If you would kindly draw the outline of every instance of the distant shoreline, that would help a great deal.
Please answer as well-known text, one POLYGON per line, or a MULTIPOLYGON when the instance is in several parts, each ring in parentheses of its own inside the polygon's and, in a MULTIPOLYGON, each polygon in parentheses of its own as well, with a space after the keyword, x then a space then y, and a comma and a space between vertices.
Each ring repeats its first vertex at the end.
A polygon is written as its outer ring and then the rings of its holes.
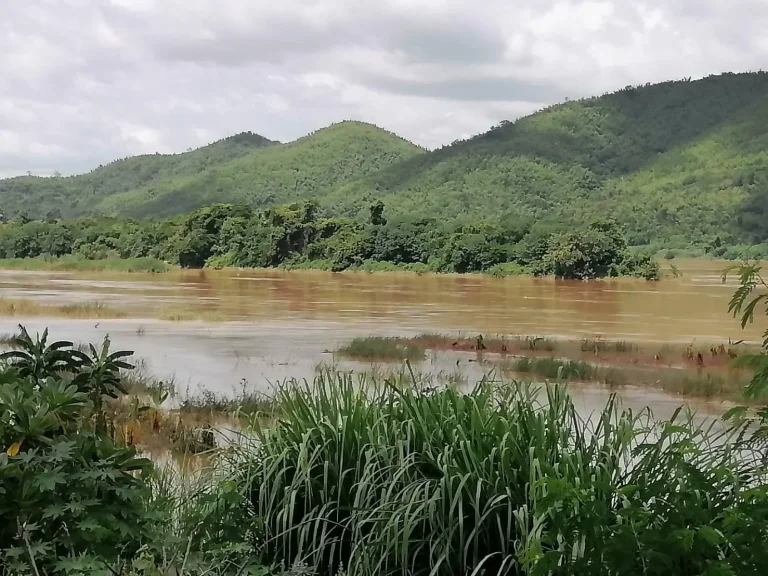
MULTIPOLYGON (((46 257, 32 258, 0 259, 0 271, 80 272, 139 273, 161 274, 176 272, 225 272, 229 271, 252 272, 266 271, 273 272, 326 272, 336 274, 369 274, 390 273, 423 276, 439 276, 507 278, 512 277, 535 277, 531 272, 516 264, 503 264, 487 271, 461 273, 432 270, 427 264, 408 264, 402 265, 385 262, 365 262, 360 266, 354 266, 342 272, 332 272, 328 261, 307 261, 275 267, 250 268, 242 267, 223 267, 185 268, 152 258, 131 258, 127 259, 113 258, 94 260, 65 256, 57 258, 46 257)), ((686 275, 686 262, 720 262, 723 269, 739 260, 727 260, 703 256, 669 260, 657 259, 661 272, 660 280, 674 279, 672 268, 676 262, 684 264, 679 274, 686 275)), ((600 281, 623 280, 632 280, 645 281, 631 276, 615 276, 595 279, 600 281)), ((538 276, 543 279, 553 279, 555 276, 538 276)))

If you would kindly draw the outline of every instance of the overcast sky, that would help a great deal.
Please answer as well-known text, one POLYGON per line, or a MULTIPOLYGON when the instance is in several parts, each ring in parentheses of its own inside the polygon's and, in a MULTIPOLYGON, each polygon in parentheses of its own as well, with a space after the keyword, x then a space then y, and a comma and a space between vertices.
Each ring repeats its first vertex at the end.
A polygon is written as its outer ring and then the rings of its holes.
POLYGON ((484 131, 501 120, 513 119, 554 102, 617 89, 627 85, 730 71, 758 70, 768 62, 768 1, 762 0, 236 0, 3 0, 0 4, 0 175, 77 173, 119 157, 143 153, 183 151, 247 129, 273 139, 289 141, 338 120, 354 119, 372 122, 429 148, 484 131))

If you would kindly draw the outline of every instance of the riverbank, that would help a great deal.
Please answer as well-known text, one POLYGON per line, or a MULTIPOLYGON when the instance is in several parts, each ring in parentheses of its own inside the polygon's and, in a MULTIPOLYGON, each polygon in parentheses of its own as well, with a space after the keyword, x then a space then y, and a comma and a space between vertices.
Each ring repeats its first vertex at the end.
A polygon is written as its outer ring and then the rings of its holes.
POLYGON ((155 258, 121 258, 89 259, 73 256, 63 256, 59 257, 48 257, 26 258, 0 259, 0 270, 54 271, 75 272, 125 272, 135 273, 139 272, 162 273, 179 268, 155 258))
MULTIPOLYGON (((207 266, 199 268, 185 268, 154 258, 126 258, 87 259, 75 256, 50 257, 0 259, 0 271, 32 271, 146 273, 192 272, 197 271, 208 273, 220 272, 225 273, 272 271, 306 271, 344 273, 391 273, 444 276, 505 278, 510 277, 525 277, 545 279, 555 279, 552 275, 535 274, 531 268, 514 262, 497 264, 485 270, 461 272, 439 270, 437 266, 426 263, 397 263, 369 260, 353 264, 341 271, 334 271, 334 262, 329 259, 295 259, 284 262, 277 266, 256 268, 225 266, 207 266)), ((693 268, 719 266, 721 271, 734 264, 735 260, 723 260, 704 255, 666 260, 662 255, 654 261, 659 265, 656 280, 680 278, 693 268)), ((642 280, 636 276, 626 275, 591 279, 587 281, 642 280)))

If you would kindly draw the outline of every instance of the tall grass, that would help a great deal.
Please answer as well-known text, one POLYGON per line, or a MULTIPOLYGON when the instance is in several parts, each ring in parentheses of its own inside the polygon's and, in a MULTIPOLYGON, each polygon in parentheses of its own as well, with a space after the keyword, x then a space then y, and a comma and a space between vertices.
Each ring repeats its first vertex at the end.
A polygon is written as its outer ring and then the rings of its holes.
POLYGON ((655 422, 649 413, 622 412, 614 399, 594 419, 580 419, 568 395, 561 388, 546 388, 544 402, 538 402, 535 390, 520 385, 500 386, 484 381, 469 395, 450 389, 427 393, 391 382, 376 387, 347 376, 327 376, 283 389, 278 400, 282 417, 275 427, 257 428, 258 446, 250 463, 250 502, 263 530, 264 561, 288 565, 303 561, 318 574, 386 575, 551 574, 758 574, 768 560, 768 496, 764 479, 740 427, 723 432, 698 428, 680 411, 670 422, 655 422))

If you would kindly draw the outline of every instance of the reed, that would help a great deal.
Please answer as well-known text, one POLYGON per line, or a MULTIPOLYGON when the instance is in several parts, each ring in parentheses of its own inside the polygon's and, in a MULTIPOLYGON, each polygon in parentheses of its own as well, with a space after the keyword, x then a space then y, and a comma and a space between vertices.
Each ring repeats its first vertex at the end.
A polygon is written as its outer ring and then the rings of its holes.
POLYGON ((655 421, 650 413, 622 411, 614 398, 594 419, 582 420, 563 388, 545 387, 541 402, 535 388, 517 384, 503 386, 483 381, 470 394, 451 389, 424 391, 390 381, 380 385, 343 375, 325 375, 308 384, 295 382, 281 390, 278 400, 281 418, 274 426, 256 428, 258 441, 248 465, 251 475, 249 496, 254 516, 261 522, 264 561, 277 564, 305 563, 312 573, 461 575, 472 574, 645 574, 758 573, 768 558, 768 492, 756 455, 743 439, 745 428, 698 428, 687 414, 679 411, 670 422, 655 421))

